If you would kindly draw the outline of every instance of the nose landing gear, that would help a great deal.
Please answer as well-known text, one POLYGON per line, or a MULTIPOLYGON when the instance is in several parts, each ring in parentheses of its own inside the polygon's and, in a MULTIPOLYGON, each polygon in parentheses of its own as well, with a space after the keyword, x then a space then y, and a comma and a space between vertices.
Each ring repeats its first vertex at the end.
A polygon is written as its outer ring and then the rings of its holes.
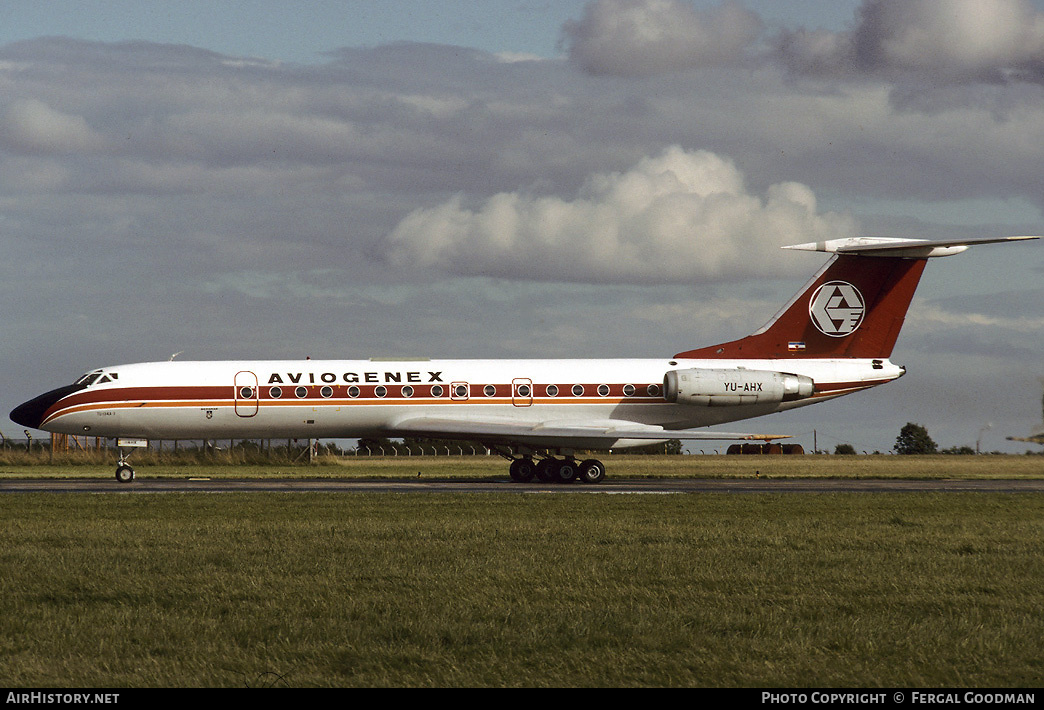
POLYGON ((135 474, 134 469, 128 464, 129 454, 124 454, 123 447, 138 448, 142 448, 147 447, 147 441, 140 439, 118 439, 117 442, 119 457, 115 474, 116 480, 121 483, 129 483, 133 481, 135 474))
POLYGON ((120 462, 117 467, 115 474, 116 480, 122 483, 128 483, 134 480, 134 471, 132 467, 123 462, 122 457, 120 462))

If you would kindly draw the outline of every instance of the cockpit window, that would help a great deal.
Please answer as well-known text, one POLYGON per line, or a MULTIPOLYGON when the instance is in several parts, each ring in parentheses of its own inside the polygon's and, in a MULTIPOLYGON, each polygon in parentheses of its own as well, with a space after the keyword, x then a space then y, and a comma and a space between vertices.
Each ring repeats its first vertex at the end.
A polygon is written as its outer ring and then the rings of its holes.
POLYGON ((80 377, 75 383, 76 385, 90 386, 94 384, 98 384, 107 383, 112 381, 118 379, 118 374, 114 372, 106 373, 101 370, 98 370, 93 372, 87 373, 80 377))

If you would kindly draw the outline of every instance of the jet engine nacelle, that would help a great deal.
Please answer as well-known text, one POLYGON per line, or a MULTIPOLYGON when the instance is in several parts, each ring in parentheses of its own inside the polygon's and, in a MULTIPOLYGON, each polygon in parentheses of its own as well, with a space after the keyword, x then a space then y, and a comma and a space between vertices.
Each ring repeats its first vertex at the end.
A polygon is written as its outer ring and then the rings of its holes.
POLYGON ((698 406, 732 406, 787 402, 803 399, 812 396, 814 389, 814 381, 806 376, 780 372, 738 369, 710 369, 695 368, 669 371, 664 376, 664 394, 668 402, 698 406))

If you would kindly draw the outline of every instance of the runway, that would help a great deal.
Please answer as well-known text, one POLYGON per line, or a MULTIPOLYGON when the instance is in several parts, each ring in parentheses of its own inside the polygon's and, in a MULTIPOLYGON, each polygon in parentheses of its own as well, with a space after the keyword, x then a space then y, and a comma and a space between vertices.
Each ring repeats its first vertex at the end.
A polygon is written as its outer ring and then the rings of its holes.
POLYGON ((242 492, 413 493, 596 494, 792 493, 893 492, 949 492, 1044 493, 1044 479, 981 480, 825 479, 684 479, 608 480, 598 485, 517 483, 509 480, 373 480, 317 479, 216 479, 194 478, 178 479, 141 477, 130 483, 101 479, 0 479, 0 493, 46 492, 51 493, 133 493, 242 492))

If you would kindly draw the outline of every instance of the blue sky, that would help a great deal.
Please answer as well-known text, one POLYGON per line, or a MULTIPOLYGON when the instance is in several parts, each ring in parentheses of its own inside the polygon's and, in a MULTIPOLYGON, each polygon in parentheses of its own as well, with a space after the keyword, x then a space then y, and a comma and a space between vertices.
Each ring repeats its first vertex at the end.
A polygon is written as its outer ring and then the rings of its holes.
POLYGON ((395 0, 384 2, 319 1, 299 3, 277 2, 147 2, 104 1, 96 2, 10 2, 0 8, 0 37, 4 42, 49 35, 62 35, 107 42, 134 39, 198 46, 229 54, 303 63, 321 61, 323 53, 342 46, 364 47, 401 41, 429 42, 473 47, 493 51, 529 52, 543 56, 557 55, 556 37, 546 30, 577 14, 583 3, 566 0, 557 2, 465 1, 426 2, 395 0))
MULTIPOLYGON (((403 41, 436 43, 477 48, 492 52, 519 52, 551 57, 561 54, 556 29, 569 19, 579 17, 585 0, 312 0, 300 3, 267 0, 210 2, 195 0, 160 2, 145 0, 105 0, 69 2, 50 0, 11 0, 0 5, 0 41, 4 43, 54 34, 104 42, 134 40, 190 45, 229 54, 303 63, 321 61, 324 53, 341 46, 364 47, 403 41)), ((764 0, 745 4, 770 20, 786 24, 837 29, 851 20, 858 3, 847 0, 795 0, 788 2, 764 0)), ((717 2, 698 2, 696 6, 713 7, 717 2)))
MULTIPOLYGON (((818 256, 778 251, 780 245, 863 233, 940 238, 1044 233, 1044 9, 1026 0, 868 0, 813 2, 643 0, 430 2, 108 2, 8 2, 0 5, 0 244, 10 256, 0 267, 1 411, 94 367, 168 358, 198 359, 422 355, 434 357, 661 356, 738 337, 762 326, 819 265, 818 256)), ((987 425, 984 448, 1022 452, 1003 436, 1025 434, 1041 423, 1039 378, 1044 376, 1044 253, 1038 244, 983 248, 929 264, 893 358, 911 374, 876 390, 752 424, 751 430, 787 429, 806 443, 851 443, 861 450, 888 450, 906 421, 922 422, 943 446, 973 444, 987 425)))

